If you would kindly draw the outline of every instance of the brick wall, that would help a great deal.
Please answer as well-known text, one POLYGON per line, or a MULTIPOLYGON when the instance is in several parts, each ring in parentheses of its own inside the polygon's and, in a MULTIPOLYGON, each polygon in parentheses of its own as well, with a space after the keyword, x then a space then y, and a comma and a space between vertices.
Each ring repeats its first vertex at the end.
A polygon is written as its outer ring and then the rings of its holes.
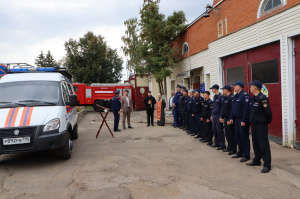
MULTIPOLYGON (((287 4, 280 8, 274 11, 259 18, 257 16, 258 11, 261 0, 225 0, 218 5, 215 9, 209 12, 210 17, 206 18, 202 18, 197 21, 186 30, 177 37, 174 42, 174 47, 180 49, 180 54, 184 42, 188 42, 189 46, 189 52, 181 56, 181 60, 182 59, 200 52, 208 48, 208 44, 218 39, 242 29, 256 23, 285 10, 294 6, 300 4, 300 0, 287 0, 287 4)), ((222 0, 214 0, 213 5, 215 5, 222 0)))

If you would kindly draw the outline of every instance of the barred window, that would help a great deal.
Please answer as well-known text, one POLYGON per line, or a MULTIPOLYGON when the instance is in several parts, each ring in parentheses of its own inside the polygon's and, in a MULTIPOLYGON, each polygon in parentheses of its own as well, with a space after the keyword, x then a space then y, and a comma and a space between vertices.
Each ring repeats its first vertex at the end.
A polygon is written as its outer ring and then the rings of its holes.
POLYGON ((183 45, 182 50, 182 55, 188 52, 189 52, 189 47, 187 42, 186 41, 183 45))

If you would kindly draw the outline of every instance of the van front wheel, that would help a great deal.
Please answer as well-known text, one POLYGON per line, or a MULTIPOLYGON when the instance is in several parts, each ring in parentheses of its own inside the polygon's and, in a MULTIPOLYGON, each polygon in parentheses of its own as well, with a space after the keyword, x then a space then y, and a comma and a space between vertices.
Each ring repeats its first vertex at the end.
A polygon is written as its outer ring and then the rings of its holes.
POLYGON ((71 152, 73 145, 71 140, 70 139, 70 134, 68 131, 68 138, 64 146, 60 149, 61 157, 62 159, 66 160, 71 158, 71 152))
POLYGON ((78 125, 77 122, 73 129, 71 133, 71 140, 75 140, 78 139, 78 125))

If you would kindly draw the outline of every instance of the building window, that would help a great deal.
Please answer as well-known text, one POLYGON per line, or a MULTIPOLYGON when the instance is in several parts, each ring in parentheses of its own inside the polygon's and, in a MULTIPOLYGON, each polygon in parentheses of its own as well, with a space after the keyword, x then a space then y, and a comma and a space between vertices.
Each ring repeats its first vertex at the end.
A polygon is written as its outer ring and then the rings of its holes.
POLYGON ((263 15, 267 14, 281 7, 286 4, 286 0, 262 0, 259 8, 259 12, 258 17, 262 16, 263 15))
POLYGON ((252 81, 257 80, 258 80, 265 84, 276 83, 280 82, 279 81, 278 61, 279 60, 276 60, 278 59, 274 60, 258 63, 252 64, 252 81))
POLYGON ((182 50, 182 55, 188 52, 189 52, 189 47, 187 42, 186 41, 183 45, 182 50))
POLYGON ((226 70, 227 83, 228 85, 232 85, 234 83, 238 81, 240 81, 244 83, 244 66, 239 66, 241 67, 231 68, 226 70))

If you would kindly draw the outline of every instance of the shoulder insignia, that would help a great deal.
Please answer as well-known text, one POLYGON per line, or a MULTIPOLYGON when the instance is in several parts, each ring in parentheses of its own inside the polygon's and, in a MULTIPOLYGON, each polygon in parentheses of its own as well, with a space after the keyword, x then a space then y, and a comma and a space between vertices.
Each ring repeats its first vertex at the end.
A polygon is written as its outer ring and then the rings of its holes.
POLYGON ((262 103, 268 103, 268 101, 267 100, 263 100, 262 103))
POLYGON ((248 93, 244 92, 243 94, 246 95, 248 93))
POLYGON ((267 108, 268 106, 267 102, 266 104, 265 102, 263 105, 264 108, 267 108))
POLYGON ((249 102, 249 99, 247 98, 244 100, 247 102, 249 102))

